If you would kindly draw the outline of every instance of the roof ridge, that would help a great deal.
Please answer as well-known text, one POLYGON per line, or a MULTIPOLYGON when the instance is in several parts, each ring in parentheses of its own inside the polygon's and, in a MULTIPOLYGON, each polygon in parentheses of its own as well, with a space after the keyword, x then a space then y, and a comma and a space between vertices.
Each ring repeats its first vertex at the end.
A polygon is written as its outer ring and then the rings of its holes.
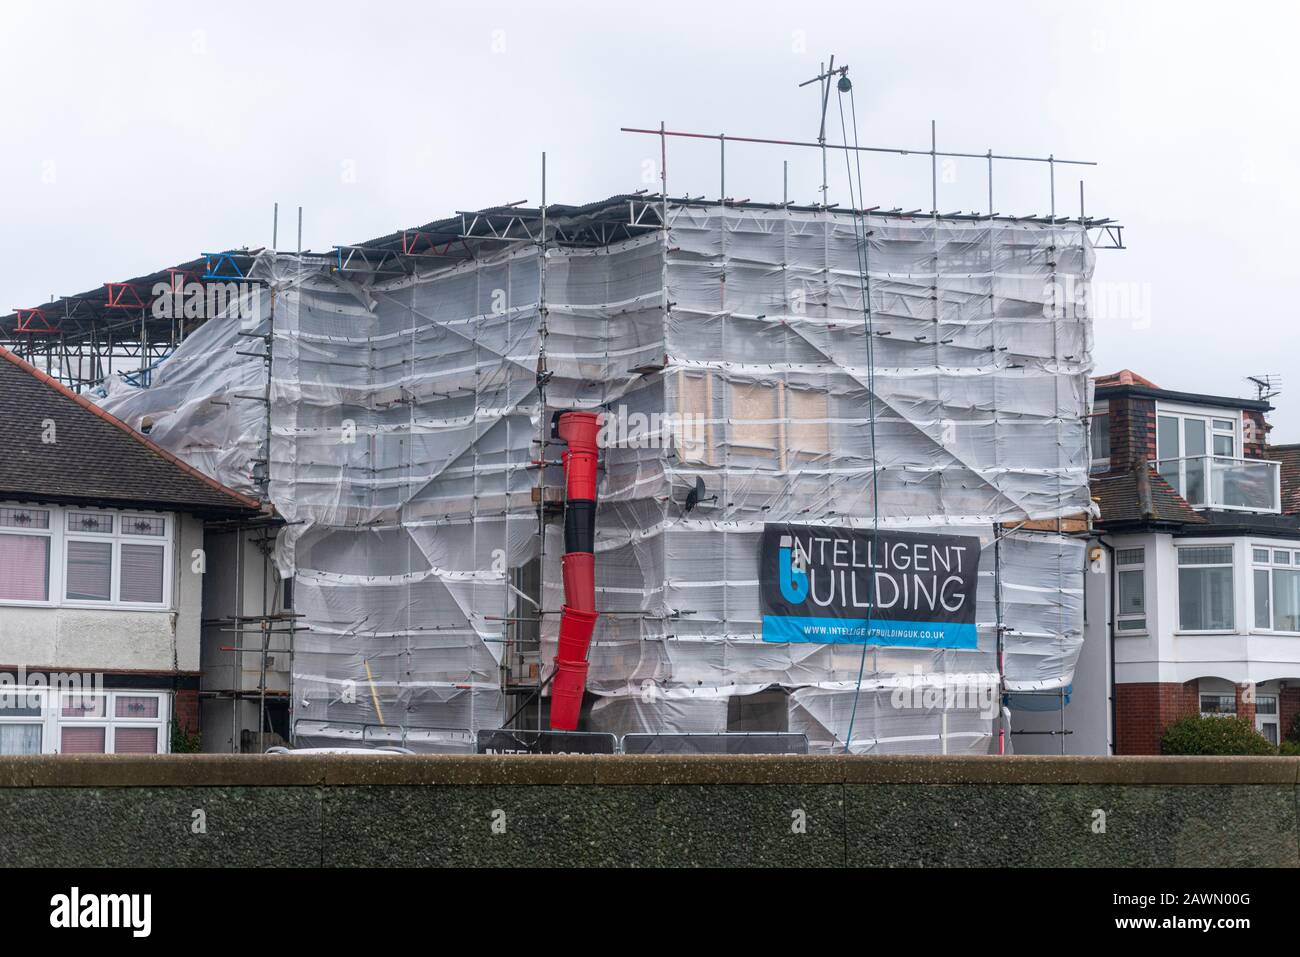
POLYGON ((106 422, 118 428, 134 440, 176 467, 217 491, 229 496, 245 507, 261 511, 263 506, 260 501, 230 488, 176 456, 101 407, 75 392, 48 374, 42 371, 4 347, 0 345, 0 356, 35 378, 106 422))

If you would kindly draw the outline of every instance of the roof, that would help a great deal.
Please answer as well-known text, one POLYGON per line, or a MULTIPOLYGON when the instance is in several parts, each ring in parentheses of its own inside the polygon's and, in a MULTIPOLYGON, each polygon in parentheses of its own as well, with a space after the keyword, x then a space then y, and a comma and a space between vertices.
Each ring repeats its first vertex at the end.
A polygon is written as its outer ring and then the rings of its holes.
POLYGON ((0 449, 0 497, 31 501, 76 503, 89 502, 111 507, 150 508, 185 511, 208 517, 233 517, 260 513, 260 502, 230 489, 177 458, 107 412, 8 351, 0 347, 0 449), (54 441, 43 441, 50 425, 54 441))
MULTIPOLYGON (((247 275, 260 247, 215 252, 156 272, 0 315, 0 338, 21 342, 23 336, 35 338, 60 337, 62 341, 75 341, 110 328, 135 329, 144 323, 152 342, 170 337, 172 320, 154 317, 148 307, 157 283, 171 283, 179 276, 187 282, 261 281, 247 275)), ((342 275, 392 276, 409 274, 421 261, 450 266, 476 256, 480 248, 495 249, 517 242, 535 242, 539 235, 543 209, 517 203, 458 212, 446 217, 350 245, 338 245, 322 253, 301 252, 303 256, 342 275)), ((821 206, 683 197, 668 197, 643 190, 578 205, 548 204, 545 211, 548 237, 564 245, 596 247, 660 230, 662 206, 727 206, 735 209, 821 211, 821 206)), ((1051 225, 1068 223, 1108 231, 1123 228, 1110 219, 966 213, 937 213, 940 221, 999 222, 1051 225)), ((866 209, 873 217, 931 221, 931 215, 921 210, 866 209)), ((847 216, 848 208, 830 207, 847 216)))
POLYGON ((147 274, 118 282, 107 283, 97 288, 51 300, 30 309, 22 309, 0 316, 0 334, 11 339, 25 334, 37 337, 60 335, 73 338, 86 335, 93 329, 103 332, 113 328, 139 329, 141 322, 146 323, 150 339, 160 341, 171 336, 174 320, 155 316, 148 307, 155 297, 153 291, 158 285, 210 281, 230 282, 245 279, 245 273, 259 250, 242 249, 210 254, 147 274))
POLYGON ((1125 386, 1138 385, 1153 389, 1160 389, 1157 385, 1150 380, 1128 369, 1123 369, 1118 372, 1093 377, 1097 388, 1104 388, 1114 386, 1125 386))
POLYGON ((1207 519, 1189 505, 1164 478, 1149 469, 1128 471, 1119 471, 1092 476, 1091 491, 1100 508, 1099 525, 1136 523, 1208 524, 1207 519))
POLYGON ((1271 411, 1274 407, 1266 400, 1177 391, 1161 388, 1128 369, 1119 372, 1097 377, 1093 380, 1096 399, 1106 399, 1124 396, 1148 398, 1195 405, 1205 405, 1236 410, 1271 411))
POLYGON ((1300 444, 1266 446, 1264 453, 1265 458, 1280 462, 1281 505, 1283 513, 1289 514, 1300 513, 1300 444))

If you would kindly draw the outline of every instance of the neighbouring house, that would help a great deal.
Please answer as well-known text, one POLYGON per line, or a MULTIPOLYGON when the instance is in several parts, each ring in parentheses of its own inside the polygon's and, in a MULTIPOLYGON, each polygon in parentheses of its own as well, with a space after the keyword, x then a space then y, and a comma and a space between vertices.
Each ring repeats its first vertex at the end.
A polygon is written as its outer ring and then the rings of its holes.
POLYGON ((1093 753, 1158 754, 1165 728, 1190 714, 1234 714, 1251 720, 1270 741, 1279 742, 1300 706, 1300 446, 1267 446, 1269 402, 1169 390, 1126 370, 1096 379, 1092 440, 1092 490, 1099 511, 1089 557, 1085 653, 1096 667, 1081 665, 1075 689, 1084 707, 1105 718, 1109 748, 1091 747, 1093 753))
POLYGON ((170 751, 174 723, 187 736, 198 730, 201 611, 210 559, 204 551, 205 524, 265 518, 258 501, 224 487, 10 352, 0 349, 0 618, 0 754, 55 753, 153 753, 170 751))

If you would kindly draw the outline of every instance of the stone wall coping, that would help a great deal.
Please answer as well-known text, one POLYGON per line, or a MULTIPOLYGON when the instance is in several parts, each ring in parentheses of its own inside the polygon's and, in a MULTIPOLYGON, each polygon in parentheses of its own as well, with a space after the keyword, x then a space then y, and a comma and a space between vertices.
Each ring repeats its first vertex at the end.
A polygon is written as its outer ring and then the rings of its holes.
POLYGON ((1146 756, 1086 757, 1024 756, 782 756, 760 755, 692 756, 648 755, 302 755, 46 755, 0 758, 0 788, 211 787, 613 785, 831 785, 854 784, 989 785, 1300 785, 1300 757, 1168 757, 1146 756))

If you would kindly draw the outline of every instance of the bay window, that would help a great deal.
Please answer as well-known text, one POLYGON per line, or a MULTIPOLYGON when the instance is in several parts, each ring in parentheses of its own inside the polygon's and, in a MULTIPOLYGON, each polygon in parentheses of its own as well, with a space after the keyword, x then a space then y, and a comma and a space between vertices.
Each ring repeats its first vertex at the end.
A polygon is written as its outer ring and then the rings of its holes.
POLYGON ((1230 631, 1234 629, 1233 550, 1232 545, 1184 546, 1178 548, 1179 629, 1185 631, 1230 631))
POLYGON ((0 506, 0 602, 58 605, 88 605, 163 609, 170 605, 170 562, 174 519, 166 515, 54 506, 30 508, 8 503, 0 506))
POLYGON ((101 753, 165 753, 168 749, 169 695, 161 692, 135 691, 64 691, 54 687, 8 689, 0 710, 0 755, 53 753, 76 754, 101 753))
POLYGON ((1252 548, 1254 624, 1255 629, 1300 633, 1300 551, 1257 546, 1252 548))

